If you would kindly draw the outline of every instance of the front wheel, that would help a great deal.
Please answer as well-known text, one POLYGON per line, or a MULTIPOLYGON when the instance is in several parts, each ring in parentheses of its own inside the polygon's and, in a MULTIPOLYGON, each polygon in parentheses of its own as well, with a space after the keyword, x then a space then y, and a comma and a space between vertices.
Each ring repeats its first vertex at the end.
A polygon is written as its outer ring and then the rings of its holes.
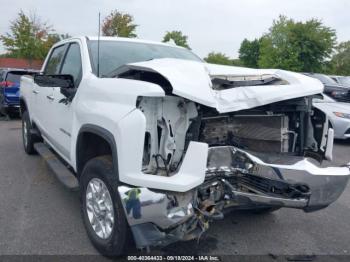
POLYGON ((128 226, 125 216, 124 211, 117 188, 118 184, 117 176, 113 172, 113 167, 112 160, 110 156, 95 157, 87 163, 82 172, 80 180, 81 188, 82 214, 84 223, 89 237, 92 243, 101 254, 108 256, 117 256, 122 254, 125 248, 127 242, 128 226))

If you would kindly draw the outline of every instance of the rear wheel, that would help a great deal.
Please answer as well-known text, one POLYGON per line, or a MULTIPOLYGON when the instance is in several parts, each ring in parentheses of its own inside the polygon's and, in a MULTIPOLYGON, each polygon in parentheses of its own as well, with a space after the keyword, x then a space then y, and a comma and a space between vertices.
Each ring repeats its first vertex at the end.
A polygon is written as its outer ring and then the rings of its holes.
POLYGON ((11 111, 11 109, 8 113, 9 118, 12 119, 16 119, 20 117, 20 113, 17 111, 11 111))
POLYGON ((34 144, 36 141, 35 136, 32 134, 31 133, 32 126, 30 121, 28 111, 25 111, 22 116, 22 137, 24 149, 27 154, 31 155, 36 153, 36 152, 34 148, 34 144))
POLYGON ((108 256, 116 256, 121 255, 124 251, 127 243, 128 227, 123 208, 118 191, 118 180, 116 174, 113 173, 113 165, 111 156, 103 156, 91 159, 85 166, 81 175, 80 182, 81 188, 82 214, 84 223, 89 237, 92 243, 101 254, 108 256))
POLYGON ((0 116, 6 116, 6 111, 4 105, 4 99, 2 93, 0 93, 0 116))

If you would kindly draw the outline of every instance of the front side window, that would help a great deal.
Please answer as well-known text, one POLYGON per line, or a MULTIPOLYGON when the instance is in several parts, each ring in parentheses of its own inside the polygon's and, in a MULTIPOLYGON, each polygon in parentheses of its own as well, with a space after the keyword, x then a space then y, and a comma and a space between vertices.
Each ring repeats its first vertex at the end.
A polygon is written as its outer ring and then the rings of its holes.
POLYGON ((78 85, 81 79, 82 75, 82 69, 81 56, 79 44, 75 43, 71 43, 69 47, 68 51, 62 66, 61 73, 62 74, 68 74, 73 76, 76 87, 78 85))
POLYGON ((47 63, 45 68, 44 73, 48 75, 52 75, 59 74, 59 73, 61 62, 64 56, 66 46, 64 45, 57 47, 53 50, 47 63))

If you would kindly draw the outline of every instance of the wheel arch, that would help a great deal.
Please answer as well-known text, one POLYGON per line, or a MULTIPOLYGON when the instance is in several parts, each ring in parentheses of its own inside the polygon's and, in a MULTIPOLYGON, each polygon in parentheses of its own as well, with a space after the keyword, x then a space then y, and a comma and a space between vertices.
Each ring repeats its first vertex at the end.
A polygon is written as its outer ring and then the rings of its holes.
POLYGON ((113 134, 106 129, 92 124, 85 124, 80 128, 77 139, 76 152, 76 166, 78 179, 80 176, 86 163, 91 159, 102 155, 111 154, 112 157, 114 173, 119 180, 118 169, 118 165, 117 148, 115 140, 113 134))

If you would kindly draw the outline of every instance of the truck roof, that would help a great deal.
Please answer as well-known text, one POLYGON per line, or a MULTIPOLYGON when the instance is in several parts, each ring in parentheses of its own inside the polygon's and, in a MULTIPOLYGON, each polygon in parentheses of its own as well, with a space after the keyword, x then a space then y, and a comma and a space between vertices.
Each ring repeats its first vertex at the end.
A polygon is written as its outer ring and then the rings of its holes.
MULTIPOLYGON (((161 45, 166 46, 184 49, 184 47, 178 46, 176 44, 172 44, 161 42, 149 40, 140 39, 136 38, 116 37, 105 36, 101 36, 100 39, 102 41, 110 41, 129 42, 139 43, 150 44, 161 45)), ((63 40, 56 44, 55 45, 59 44, 60 43, 68 42, 75 39, 85 39, 98 41, 98 36, 80 36, 78 37, 74 37, 63 40)))

